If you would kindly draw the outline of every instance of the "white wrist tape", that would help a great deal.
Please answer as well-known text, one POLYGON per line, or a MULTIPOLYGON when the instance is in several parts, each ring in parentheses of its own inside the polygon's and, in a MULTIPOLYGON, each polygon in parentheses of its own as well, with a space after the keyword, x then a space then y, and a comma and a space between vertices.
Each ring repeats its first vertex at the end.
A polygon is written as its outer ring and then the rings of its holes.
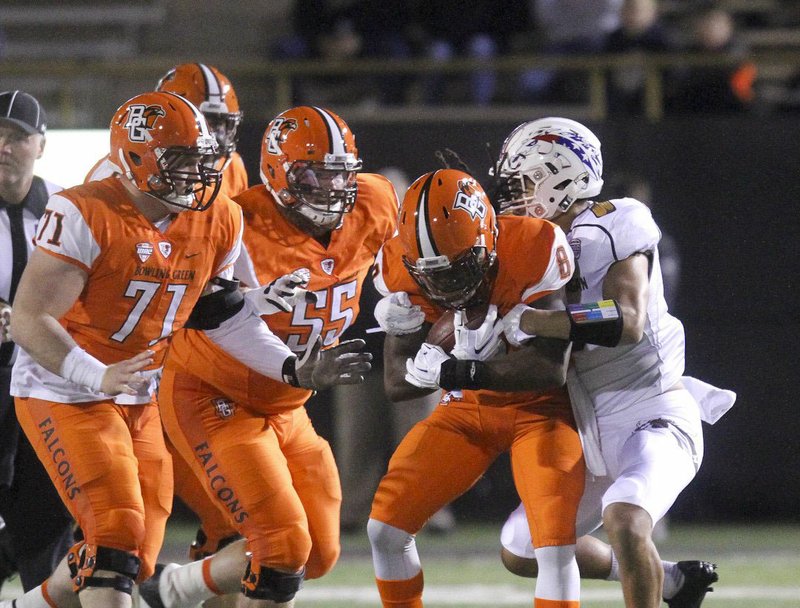
POLYGON ((76 345, 67 355, 62 363, 61 376, 74 383, 88 388, 94 392, 99 392, 101 387, 103 377, 108 367, 81 348, 76 345))

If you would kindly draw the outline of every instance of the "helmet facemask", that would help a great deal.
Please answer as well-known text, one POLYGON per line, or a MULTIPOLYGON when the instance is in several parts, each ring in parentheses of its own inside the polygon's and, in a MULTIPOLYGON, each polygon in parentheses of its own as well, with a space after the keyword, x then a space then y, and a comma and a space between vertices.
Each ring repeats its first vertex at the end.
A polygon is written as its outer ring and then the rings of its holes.
POLYGON ((520 215, 547 219, 567 211, 586 188, 589 179, 588 172, 584 172, 574 179, 557 179, 558 171, 552 163, 545 163, 528 170, 500 174, 499 180, 503 185, 501 189, 505 196, 500 197, 498 201, 500 214, 520 215), (543 186, 548 192, 543 193, 543 186))
POLYGON ((210 132, 216 140, 218 147, 218 159, 225 163, 219 169, 223 171, 226 168, 231 156, 236 149, 238 140, 238 128, 242 119, 242 112, 231 113, 203 112, 205 118, 210 132))
POLYGON ((352 211, 357 196, 357 172, 361 167, 361 161, 351 156, 345 160, 321 162, 309 161, 295 161, 286 172, 287 188, 279 193, 280 200, 286 206, 320 228, 333 229, 341 224, 344 214, 352 211))
POLYGON ((451 309, 461 309, 485 303, 489 297, 496 267, 496 252, 487 252, 487 247, 476 247, 469 249, 452 261, 443 255, 418 259, 413 264, 407 257, 403 256, 403 262, 408 272, 430 299, 438 305, 451 309))
POLYGON ((215 168, 216 155, 214 146, 202 151, 198 148, 172 147, 165 149, 156 149, 157 163, 160 170, 159 175, 151 175, 148 181, 148 193, 160 200, 169 207, 178 212, 184 210, 204 211, 213 203, 221 185, 221 172, 215 168))

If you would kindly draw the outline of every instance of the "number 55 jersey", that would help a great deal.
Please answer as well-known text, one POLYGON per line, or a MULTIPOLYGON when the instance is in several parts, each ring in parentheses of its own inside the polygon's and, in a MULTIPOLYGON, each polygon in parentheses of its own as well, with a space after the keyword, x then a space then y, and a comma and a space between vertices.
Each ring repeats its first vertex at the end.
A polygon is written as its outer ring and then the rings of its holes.
MULTIPOLYGON (((265 318, 271 330, 299 356, 320 337, 324 348, 334 346, 359 313, 359 299, 365 278, 380 247, 395 231, 398 205, 393 186, 386 178, 373 174, 359 174, 358 193, 353 211, 345 216, 341 227, 333 231, 327 247, 292 224, 282 215, 271 193, 262 185, 251 188, 234 199, 243 209, 245 220, 244 246, 235 266, 235 275, 247 286, 265 285, 277 278, 300 268, 308 268, 312 276, 307 289, 316 295, 316 303, 299 303, 291 312, 273 314, 265 318)), ((235 402, 246 403, 251 410, 266 414, 275 414, 301 406, 310 396, 310 391, 272 380, 246 367, 197 330, 184 330, 174 337, 165 368, 195 375, 235 402)))

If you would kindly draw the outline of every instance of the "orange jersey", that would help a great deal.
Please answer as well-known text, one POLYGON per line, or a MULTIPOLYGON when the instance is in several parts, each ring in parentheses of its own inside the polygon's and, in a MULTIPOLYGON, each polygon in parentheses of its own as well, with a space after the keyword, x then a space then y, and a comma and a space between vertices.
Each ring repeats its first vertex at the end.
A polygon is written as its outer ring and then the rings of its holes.
MULTIPOLYGON (((499 234, 496 248, 498 269, 490 297, 490 303, 497 305, 499 317, 505 315, 516 305, 522 302, 530 303, 561 288, 571 277, 574 265, 572 251, 562 230, 549 221, 532 218, 501 215, 498 219, 499 234)), ((433 323, 441 316, 443 310, 426 299, 420 288, 406 270, 402 261, 402 247, 399 238, 395 237, 386 243, 379 257, 379 274, 376 280, 376 287, 384 293, 404 291, 408 293, 412 303, 420 305, 426 316, 426 320, 433 323)), ((463 391, 463 400, 486 405, 527 405, 538 402, 545 403, 561 402, 568 403, 565 388, 544 393, 524 392, 463 391)))
MULTIPOLYGON (((299 304, 291 313, 280 313, 265 317, 271 331, 285 342, 293 352, 300 354, 321 335, 324 347, 333 346, 359 313, 359 300, 364 280, 380 247, 395 232, 398 203, 392 184, 380 175, 364 174, 358 176, 358 195, 353 211, 345 216, 342 227, 333 231, 327 248, 286 220, 279 210, 272 194, 263 186, 255 186, 235 199, 244 212, 246 226, 242 253, 236 263, 236 276, 249 286, 262 285, 299 268, 308 268, 312 274, 308 289, 317 295, 317 304, 299 304)), ((201 331, 187 330, 175 336, 166 366, 198 376, 233 400, 245 403, 262 413, 275 413, 303 405, 310 392, 278 382, 249 369, 213 343, 201 331)))
POLYGON ((220 192, 231 198, 238 196, 248 188, 248 177, 243 159, 238 152, 233 152, 230 161, 224 171, 220 192))
POLYGON ((88 276, 83 292, 60 322, 81 347, 104 363, 111 364, 128 358, 147 349, 155 351, 152 368, 158 368, 162 363, 170 334, 182 327, 209 280, 216 275, 232 274, 232 265, 239 251, 242 231, 241 209, 227 197, 221 196, 204 212, 187 211, 177 214, 163 232, 141 214, 116 176, 65 190, 51 198, 39 225, 36 243, 42 251, 83 269, 88 276))

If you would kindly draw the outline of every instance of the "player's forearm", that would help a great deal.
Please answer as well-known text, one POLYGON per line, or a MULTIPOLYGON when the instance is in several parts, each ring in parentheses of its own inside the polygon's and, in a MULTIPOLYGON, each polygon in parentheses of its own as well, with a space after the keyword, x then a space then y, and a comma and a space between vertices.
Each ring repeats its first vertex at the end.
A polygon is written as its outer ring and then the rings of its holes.
MULTIPOLYGON (((539 391, 550 390, 563 386, 566 382, 566 374, 568 362, 568 356, 558 359, 547 356, 536 357, 534 361, 524 353, 520 357, 516 352, 508 357, 500 358, 486 362, 487 368, 487 382, 485 388, 498 391, 539 391)), ((539 342, 546 339, 538 338, 539 342)))
POLYGON ((566 312, 562 310, 544 310, 531 308, 523 313, 520 318, 520 329, 527 334, 549 338, 555 338, 566 340, 569 338, 570 330, 570 324, 568 316, 566 312))
POLYGON ((68 353, 77 346, 76 342, 56 319, 47 313, 33 314, 26 312, 24 308, 18 306, 15 310, 11 320, 11 332, 15 342, 31 356, 36 362, 49 371, 61 375, 64 361, 68 353))
POLYGON ((406 360, 414 358, 430 328, 431 323, 425 323, 421 329, 411 334, 399 335, 387 335, 384 345, 384 389, 387 396, 393 402, 403 401, 428 395, 437 390, 426 389, 415 386, 406 381, 406 360))

